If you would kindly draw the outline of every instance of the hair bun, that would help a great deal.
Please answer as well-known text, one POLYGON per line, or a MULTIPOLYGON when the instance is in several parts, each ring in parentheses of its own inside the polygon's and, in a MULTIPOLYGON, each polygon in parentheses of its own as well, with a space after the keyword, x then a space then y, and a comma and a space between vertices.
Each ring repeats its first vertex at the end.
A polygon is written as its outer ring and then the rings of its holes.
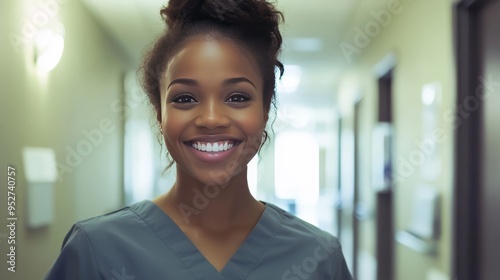
POLYGON ((207 20, 223 24, 250 27, 253 29, 265 29, 272 30, 278 27, 279 23, 283 18, 282 14, 275 9, 274 6, 265 0, 170 0, 168 6, 164 7, 160 12, 168 27, 168 28, 183 27, 195 22, 207 20))

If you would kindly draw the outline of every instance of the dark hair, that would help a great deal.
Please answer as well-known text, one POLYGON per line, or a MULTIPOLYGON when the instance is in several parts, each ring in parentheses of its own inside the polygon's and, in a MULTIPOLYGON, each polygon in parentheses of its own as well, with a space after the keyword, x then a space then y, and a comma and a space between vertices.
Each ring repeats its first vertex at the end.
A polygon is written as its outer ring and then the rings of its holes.
MULTIPOLYGON (((158 118, 161 113, 161 103, 160 82, 170 60, 184 45, 189 39, 198 36, 206 36, 232 40, 249 53, 255 61, 263 79, 263 98, 265 111, 268 115, 271 106, 276 107, 275 93, 276 69, 282 77, 285 68, 278 58, 281 50, 282 38, 278 25, 284 20, 281 12, 277 11, 273 5, 265 0, 170 0, 167 6, 162 8, 160 13, 166 24, 166 30, 158 39, 144 58, 142 69, 142 85, 158 118)), ((268 138, 268 133, 265 131, 263 144, 268 138)))

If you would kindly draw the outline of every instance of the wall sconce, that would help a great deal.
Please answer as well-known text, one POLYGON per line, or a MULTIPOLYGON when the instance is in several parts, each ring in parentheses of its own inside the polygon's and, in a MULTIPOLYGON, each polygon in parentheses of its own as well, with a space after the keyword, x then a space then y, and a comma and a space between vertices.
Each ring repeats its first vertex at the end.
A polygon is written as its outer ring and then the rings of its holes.
POLYGON ((35 38, 35 61, 36 67, 42 71, 47 72, 52 71, 59 62, 62 56, 64 48, 64 27, 59 23, 54 25, 49 28, 39 30, 35 38))

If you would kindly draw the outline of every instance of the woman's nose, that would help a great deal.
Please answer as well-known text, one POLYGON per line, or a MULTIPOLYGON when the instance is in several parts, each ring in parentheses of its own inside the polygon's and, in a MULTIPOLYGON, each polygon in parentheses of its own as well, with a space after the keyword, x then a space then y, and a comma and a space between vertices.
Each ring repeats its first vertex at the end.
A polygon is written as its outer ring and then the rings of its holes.
POLYGON ((227 115, 224 104, 218 104, 223 102, 217 101, 207 101, 206 103, 199 107, 200 110, 197 117, 195 121, 195 126, 206 128, 212 130, 218 128, 225 127, 229 126, 230 120, 227 115))

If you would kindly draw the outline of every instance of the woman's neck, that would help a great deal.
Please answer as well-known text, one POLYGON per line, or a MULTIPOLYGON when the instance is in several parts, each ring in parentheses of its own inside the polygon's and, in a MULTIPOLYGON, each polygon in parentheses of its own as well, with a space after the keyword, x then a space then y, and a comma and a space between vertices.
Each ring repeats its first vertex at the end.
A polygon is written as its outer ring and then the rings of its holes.
POLYGON ((177 173, 177 178, 176 182, 169 192, 155 199, 154 202, 158 205, 178 224, 186 226, 201 227, 207 229, 223 230, 255 223, 261 215, 265 206, 254 198, 251 194, 248 187, 246 169, 244 171, 229 180, 228 183, 211 185, 204 184, 185 174, 181 171, 177 173))

